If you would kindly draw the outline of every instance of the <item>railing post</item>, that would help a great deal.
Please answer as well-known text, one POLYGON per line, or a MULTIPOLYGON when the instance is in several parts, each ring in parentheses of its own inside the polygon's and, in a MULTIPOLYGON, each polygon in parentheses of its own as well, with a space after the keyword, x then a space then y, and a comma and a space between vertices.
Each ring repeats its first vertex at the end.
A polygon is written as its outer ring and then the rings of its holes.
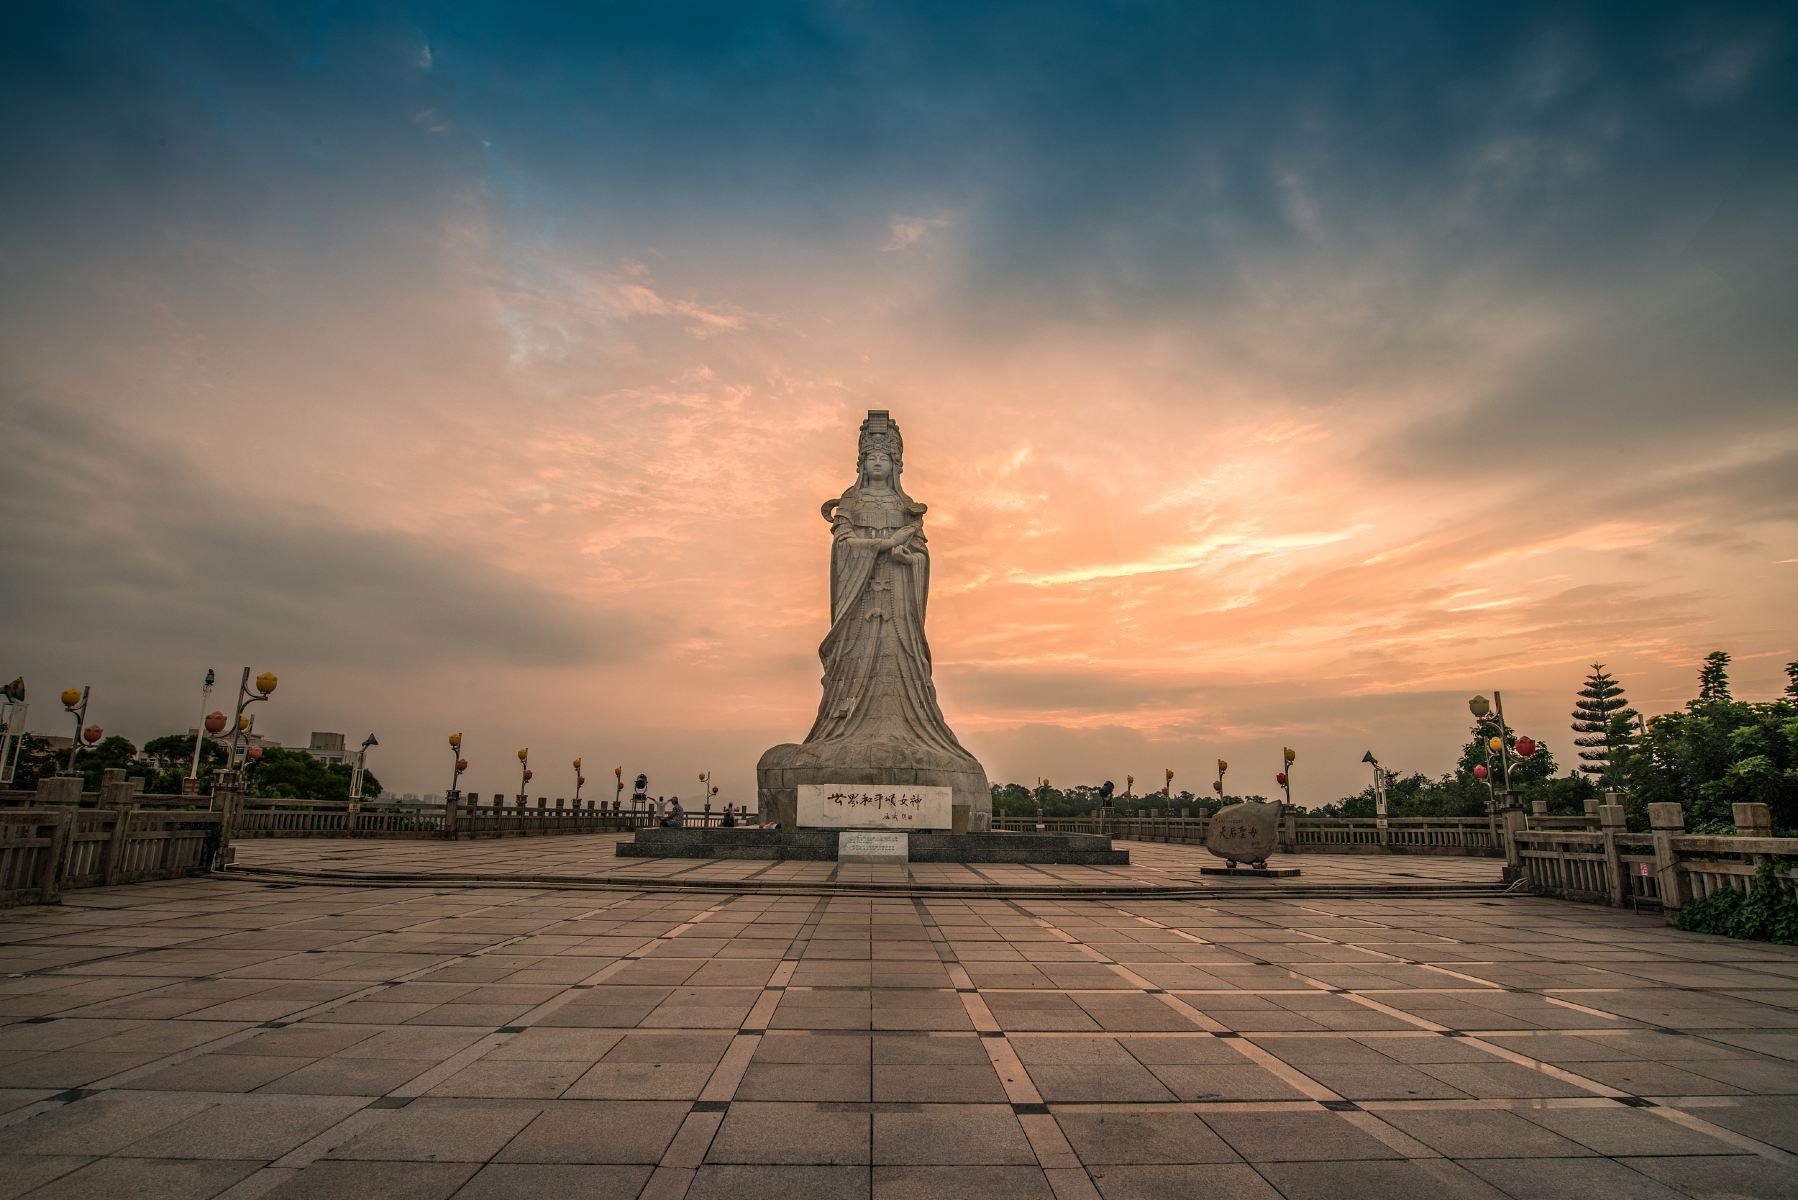
POLYGON ((1732 805, 1732 814, 1737 836, 1748 837, 1773 837, 1773 830, 1770 806, 1763 803, 1737 803, 1732 805))
POLYGON ((443 832, 448 839, 457 837, 460 812, 460 799, 457 792, 453 791, 446 794, 444 813, 444 821, 443 832))
POLYGON ((241 804, 239 789, 239 777, 236 771, 228 770, 219 772, 214 776, 214 796, 219 812, 219 844, 214 867, 228 865, 234 857, 231 845, 241 804))
POLYGON ((38 885, 43 903, 55 903, 59 899, 69 844, 74 830, 76 815, 71 809, 59 807, 45 811, 43 819, 55 824, 40 869, 38 885))
POLYGON ((1663 912, 1669 914, 1676 913, 1683 903, 1683 878, 1677 868, 1678 854, 1673 841, 1685 831, 1684 811, 1681 804, 1670 802, 1648 804, 1651 834, 1656 863, 1656 871, 1663 912))
POLYGON ((1627 907, 1630 891, 1630 884, 1621 859, 1618 836, 1626 831, 1626 812, 1621 804, 1606 804, 1597 807, 1596 814, 1603 838, 1603 849, 1613 905, 1619 907, 1627 907))
POLYGON ((1289 854, 1298 852, 1297 824, 1296 807, 1283 804, 1281 813, 1282 851, 1289 854))
POLYGON ((1516 880, 1522 873, 1522 855, 1517 836, 1526 830, 1526 816, 1522 807, 1514 804, 1505 808, 1502 813, 1502 834, 1507 865, 1504 875, 1507 882, 1516 880))
POLYGON ((112 886, 122 882, 126 848, 139 808, 127 805, 115 808, 107 847, 102 881, 105 886, 112 886))

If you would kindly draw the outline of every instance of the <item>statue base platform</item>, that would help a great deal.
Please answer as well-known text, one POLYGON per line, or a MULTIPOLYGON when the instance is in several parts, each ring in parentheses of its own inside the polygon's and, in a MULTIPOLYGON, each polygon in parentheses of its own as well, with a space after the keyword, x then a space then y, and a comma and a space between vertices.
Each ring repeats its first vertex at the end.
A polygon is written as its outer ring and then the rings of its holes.
POLYGON ((1208 866, 1200 868, 1200 875, 1264 878, 1286 878, 1299 876, 1302 869, 1295 867, 1249 867, 1208 866))
POLYGON ((877 739, 856 743, 781 744, 766 751, 757 765, 758 805, 762 821, 778 821, 785 831, 798 828, 797 796, 800 785, 888 787, 933 786, 952 788, 953 834, 987 832, 991 823, 991 791, 983 769, 970 757, 956 757, 895 739, 877 739))
MULTIPOLYGON (((1129 851, 1113 848, 1110 837, 1092 834, 951 833, 938 831, 907 831, 908 858, 911 863, 1028 863, 1098 865, 1129 865, 1129 851)), ((765 830, 750 828, 637 829, 634 840, 617 844, 618 857, 721 858, 764 860, 837 861, 839 834, 857 832, 825 829, 765 830)))

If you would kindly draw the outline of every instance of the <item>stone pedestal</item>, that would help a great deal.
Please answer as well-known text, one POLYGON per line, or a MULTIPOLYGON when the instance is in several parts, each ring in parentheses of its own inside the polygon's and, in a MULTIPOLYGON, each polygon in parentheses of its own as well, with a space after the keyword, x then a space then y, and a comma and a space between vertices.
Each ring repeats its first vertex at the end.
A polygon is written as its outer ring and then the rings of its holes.
POLYGON ((784 744, 773 747, 763 755, 757 767, 758 803, 762 821, 778 821, 783 829, 797 828, 797 788, 804 784, 849 784, 880 787, 938 786, 952 788, 952 831, 959 833, 978 832, 990 829, 991 791, 983 770, 969 760, 933 755, 930 751, 901 742, 872 741, 863 743, 784 744))

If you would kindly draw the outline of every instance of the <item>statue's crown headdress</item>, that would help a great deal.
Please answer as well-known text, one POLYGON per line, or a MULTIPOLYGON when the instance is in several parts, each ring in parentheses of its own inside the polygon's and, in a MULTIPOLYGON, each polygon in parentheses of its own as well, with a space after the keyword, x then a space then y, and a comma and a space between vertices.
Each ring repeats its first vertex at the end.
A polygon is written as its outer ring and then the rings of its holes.
POLYGON ((870 410, 861 425, 858 446, 858 462, 865 458, 871 450, 883 450, 897 463, 903 460, 903 443, 899 428, 891 419, 887 410, 870 410))

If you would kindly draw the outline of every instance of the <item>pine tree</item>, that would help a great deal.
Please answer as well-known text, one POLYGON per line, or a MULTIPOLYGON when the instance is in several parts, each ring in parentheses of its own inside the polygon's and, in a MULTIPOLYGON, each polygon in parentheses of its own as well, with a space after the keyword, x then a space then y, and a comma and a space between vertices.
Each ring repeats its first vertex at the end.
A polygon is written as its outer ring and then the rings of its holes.
POLYGON ((1571 714, 1581 761, 1579 771, 1598 780, 1606 780, 1611 776, 1614 759, 1629 746, 1629 722, 1635 715, 1624 696, 1622 686, 1604 670, 1603 664, 1595 664, 1576 700, 1576 711, 1571 714))
POLYGON ((1785 689, 1786 696, 1793 700, 1798 701, 1798 659, 1786 664, 1785 670, 1789 681, 1785 689))
POLYGON ((1708 654, 1700 671, 1698 704, 1731 700, 1727 669, 1732 657, 1726 652, 1719 650, 1708 654))

